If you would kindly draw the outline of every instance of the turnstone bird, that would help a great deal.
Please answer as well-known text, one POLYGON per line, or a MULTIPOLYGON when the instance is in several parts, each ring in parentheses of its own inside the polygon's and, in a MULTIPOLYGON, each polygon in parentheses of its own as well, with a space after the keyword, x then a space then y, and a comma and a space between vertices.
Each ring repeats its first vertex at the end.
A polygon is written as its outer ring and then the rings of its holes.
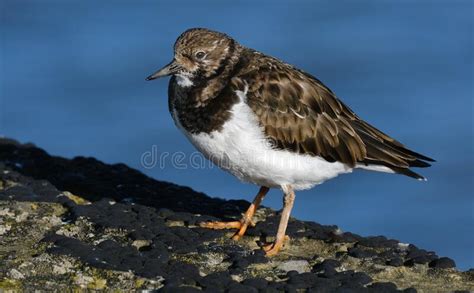
POLYGON ((237 239, 243 236, 262 200, 270 188, 281 188, 284 194, 284 204, 275 241, 264 248, 268 256, 277 254, 284 243, 286 228, 295 197, 295 190, 307 189, 344 173, 349 173, 356 169, 365 169, 374 171, 403 174, 424 181, 422 176, 412 171, 410 167, 428 167, 433 159, 408 149, 399 142, 362 120, 327 87, 315 77, 275 58, 243 46, 226 34, 201 28, 186 30, 174 43, 174 58, 170 63, 147 78, 151 80, 165 76, 172 76, 169 83, 169 110, 177 126, 197 149, 213 162, 243 181, 261 186, 256 197, 240 221, 230 222, 205 222, 201 226, 215 229, 234 228, 239 230, 232 238, 237 239))

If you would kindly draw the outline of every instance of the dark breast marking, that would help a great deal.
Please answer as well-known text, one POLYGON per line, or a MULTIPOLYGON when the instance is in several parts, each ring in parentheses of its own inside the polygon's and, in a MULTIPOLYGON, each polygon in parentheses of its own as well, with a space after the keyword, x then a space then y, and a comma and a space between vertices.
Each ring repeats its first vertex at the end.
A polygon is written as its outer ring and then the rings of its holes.
MULTIPOLYGON (((169 105, 171 113, 176 112, 176 117, 182 126, 187 132, 195 134, 200 133, 209 133, 216 130, 221 130, 224 123, 230 119, 232 114, 229 110, 240 100, 235 91, 238 90, 243 90, 244 84, 241 83, 240 79, 232 79, 249 61, 246 55, 240 56, 237 63, 231 64, 230 58, 225 58, 217 72, 221 73, 226 70, 229 72, 219 78, 215 77, 212 81, 208 80, 200 80, 196 87, 186 88, 181 87, 177 84, 175 76, 171 78, 168 91, 169 95, 169 105), (218 89, 216 96, 209 99, 203 99, 203 90, 207 88, 214 88, 218 89)), ((236 43, 232 42, 229 50, 229 54, 234 53, 236 43)))
POLYGON ((223 125, 232 115, 230 111, 233 105, 237 103, 239 98, 232 90, 229 86, 225 87, 215 98, 211 99, 204 105, 198 105, 197 102, 193 96, 193 92, 182 88, 176 84, 174 76, 170 81, 170 97, 169 101, 170 111, 173 116, 173 112, 176 111, 176 118, 182 126, 187 132, 195 134, 202 133, 209 133, 216 130, 221 130, 223 125))

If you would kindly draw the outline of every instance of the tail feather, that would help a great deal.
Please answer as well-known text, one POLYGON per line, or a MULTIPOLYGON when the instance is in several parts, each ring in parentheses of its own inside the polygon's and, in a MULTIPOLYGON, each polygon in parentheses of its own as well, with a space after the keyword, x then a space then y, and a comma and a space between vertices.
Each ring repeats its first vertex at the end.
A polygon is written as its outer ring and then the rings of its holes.
POLYGON ((401 174, 417 179, 417 180, 426 181, 427 179, 421 175, 415 172, 410 169, 400 168, 395 167, 391 167, 391 169, 395 171, 396 173, 401 174))
POLYGON ((354 129, 366 145, 367 155, 363 163, 374 165, 384 166, 392 170, 396 173, 402 174, 419 180, 426 180, 426 178, 409 169, 412 167, 426 168, 431 166, 429 162, 433 162, 436 160, 408 149, 404 145, 363 121, 352 121, 354 129))
POLYGON ((412 167, 424 168, 432 166, 431 165, 431 164, 419 159, 416 159, 416 160, 409 163, 409 166, 412 167))
POLYGON ((394 145, 394 148, 396 148, 401 151, 407 154, 417 158, 418 159, 425 161, 433 162, 437 162, 435 160, 431 158, 418 153, 408 149, 403 146, 402 147, 394 145))

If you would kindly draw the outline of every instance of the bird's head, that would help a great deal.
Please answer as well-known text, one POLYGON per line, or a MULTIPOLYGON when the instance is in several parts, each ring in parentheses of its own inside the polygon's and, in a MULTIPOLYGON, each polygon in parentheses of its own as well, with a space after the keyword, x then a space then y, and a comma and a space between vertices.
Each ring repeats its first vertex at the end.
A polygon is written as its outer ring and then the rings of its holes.
POLYGON ((172 75, 176 76, 180 84, 184 86, 190 86, 204 80, 210 79, 220 74, 233 59, 235 59, 236 49, 238 45, 232 38, 222 33, 200 28, 190 29, 181 34, 176 41, 174 47, 174 58, 170 63, 148 77, 147 80, 152 80, 160 77, 172 75))

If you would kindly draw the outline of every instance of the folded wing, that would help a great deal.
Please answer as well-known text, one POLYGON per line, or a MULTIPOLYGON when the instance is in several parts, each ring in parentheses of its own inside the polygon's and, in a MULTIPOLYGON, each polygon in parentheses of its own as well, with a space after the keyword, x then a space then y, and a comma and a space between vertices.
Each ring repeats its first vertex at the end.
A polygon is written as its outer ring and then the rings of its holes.
POLYGON ((247 84, 247 102, 256 115, 268 138, 276 148, 283 149, 298 153, 322 157, 331 162, 338 161, 354 167, 358 164, 385 166, 398 173, 419 179, 424 179, 421 175, 415 173, 408 168, 413 167, 427 167, 431 165, 426 162, 434 160, 410 150, 399 142, 362 120, 348 107, 339 100, 330 90, 314 77, 293 67, 268 57, 268 62, 260 62, 265 64, 241 76, 241 84, 247 84), (249 85, 246 81, 253 81, 249 85))

